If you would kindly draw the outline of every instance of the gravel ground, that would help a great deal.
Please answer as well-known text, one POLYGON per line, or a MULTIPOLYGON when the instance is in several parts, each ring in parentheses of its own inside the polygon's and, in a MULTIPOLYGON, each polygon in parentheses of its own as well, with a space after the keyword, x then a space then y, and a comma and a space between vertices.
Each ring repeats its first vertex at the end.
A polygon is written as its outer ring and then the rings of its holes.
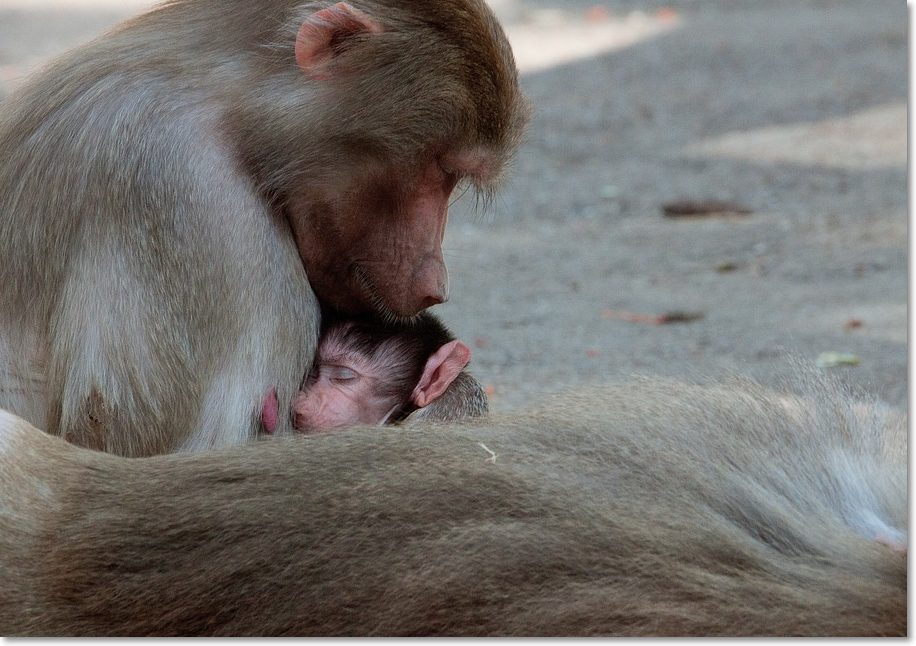
MULTIPOLYGON (((468 196, 457 203, 446 242, 452 277, 452 301, 436 309, 474 349, 474 372, 490 388, 494 410, 525 408, 543 395, 581 384, 624 379, 632 373, 708 378, 741 372, 773 385, 827 351, 853 352, 861 363, 832 371, 854 388, 900 406, 906 403, 907 353, 906 80, 906 7, 899 1, 669 0, 665 1, 491 0, 509 30, 536 115, 511 179, 493 206, 482 210, 468 196), (731 200, 751 208, 750 215, 680 219, 662 217, 662 204, 684 200, 731 200), (663 325, 620 319, 621 312, 658 315, 674 311, 702 313, 698 320, 663 325)), ((45 59, 90 37, 149 4, 138 0, 0 0, 0 97, 45 59)))

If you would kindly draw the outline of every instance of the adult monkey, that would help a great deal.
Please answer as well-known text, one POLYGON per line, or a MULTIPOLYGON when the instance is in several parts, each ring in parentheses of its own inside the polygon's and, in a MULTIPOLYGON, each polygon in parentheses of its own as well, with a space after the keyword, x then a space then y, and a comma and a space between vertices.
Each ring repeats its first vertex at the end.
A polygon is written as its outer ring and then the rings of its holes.
MULTIPOLYGON (((256 431, 264 397, 274 389, 285 411, 314 354, 318 323, 316 299, 345 312, 373 311, 389 319, 406 318, 447 298, 447 279, 440 248, 452 188, 463 178, 490 190, 518 141, 527 114, 512 56, 503 32, 482 0, 359 0, 350 4, 288 0, 172 0, 57 61, 7 102, 0 114, 0 366, 7 368, 0 405, 77 444, 131 457, 241 443, 256 431)), ((282 415, 280 433, 289 429, 282 415)))
POLYGON ((829 387, 803 401, 787 400, 750 383, 706 387, 645 381, 582 394, 520 418, 481 420, 425 431, 380 427, 274 440, 212 453, 131 460, 76 448, 5 414, 0 417, 0 633, 10 635, 769 635, 905 635, 907 631, 907 511, 906 420, 855 404, 829 387))

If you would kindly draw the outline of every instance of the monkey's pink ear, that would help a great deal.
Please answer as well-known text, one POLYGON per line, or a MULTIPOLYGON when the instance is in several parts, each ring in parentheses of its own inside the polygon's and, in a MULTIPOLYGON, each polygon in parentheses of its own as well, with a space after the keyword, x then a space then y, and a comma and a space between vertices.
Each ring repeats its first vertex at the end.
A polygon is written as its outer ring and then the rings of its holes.
POLYGON ((333 45, 351 36, 363 33, 379 33, 383 30, 380 25, 365 14, 355 9, 345 2, 340 2, 332 6, 318 11, 309 16, 300 27, 295 44, 296 61, 302 70, 314 78, 322 78, 326 77, 317 69, 334 57, 333 45))
POLYGON ((413 403, 420 408, 427 406, 443 394, 468 363, 471 358, 471 350, 459 340, 454 340, 444 345, 428 359, 418 385, 414 389, 412 396, 413 403))

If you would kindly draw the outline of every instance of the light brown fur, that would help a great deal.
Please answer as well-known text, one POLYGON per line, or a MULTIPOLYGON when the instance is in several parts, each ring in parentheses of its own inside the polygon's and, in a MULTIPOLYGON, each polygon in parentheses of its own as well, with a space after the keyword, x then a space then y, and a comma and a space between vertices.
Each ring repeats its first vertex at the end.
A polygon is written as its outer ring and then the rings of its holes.
POLYGON ((210 454, 130 460, 77 449, 9 417, 0 423, 0 632, 10 635, 906 635, 906 556, 875 540, 875 530, 906 531, 906 423, 874 406, 858 406, 832 387, 821 387, 804 400, 786 399, 749 382, 706 387, 646 380, 564 398, 528 415, 422 428, 373 428, 300 438, 283 438, 210 454))

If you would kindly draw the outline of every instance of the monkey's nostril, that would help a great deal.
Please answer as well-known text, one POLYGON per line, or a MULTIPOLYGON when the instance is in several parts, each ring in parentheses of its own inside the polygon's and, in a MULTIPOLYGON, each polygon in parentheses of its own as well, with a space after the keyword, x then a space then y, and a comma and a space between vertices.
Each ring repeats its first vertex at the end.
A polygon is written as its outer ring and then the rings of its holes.
POLYGON ((420 310, 439 304, 447 302, 449 298, 449 286, 448 275, 443 264, 439 262, 426 264, 415 276, 415 295, 418 299, 420 310))
POLYGON ((443 303, 448 300, 448 296, 440 294, 435 296, 428 296, 424 298, 421 302, 421 309, 425 310, 426 309, 435 305, 443 303))

